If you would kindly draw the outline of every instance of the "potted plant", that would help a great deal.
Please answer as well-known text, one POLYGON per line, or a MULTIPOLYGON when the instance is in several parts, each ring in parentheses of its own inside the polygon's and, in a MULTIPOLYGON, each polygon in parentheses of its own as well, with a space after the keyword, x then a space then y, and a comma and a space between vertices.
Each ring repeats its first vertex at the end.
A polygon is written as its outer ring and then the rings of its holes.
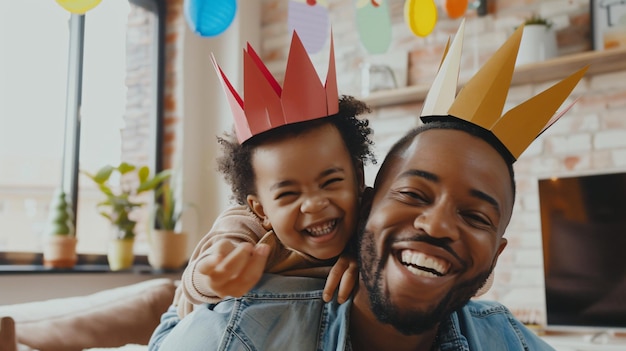
POLYGON ((182 214, 182 208, 179 208, 172 185, 173 177, 164 182, 156 189, 155 194, 154 221, 153 219, 154 227, 149 236, 149 242, 150 248, 148 258, 149 263, 153 268, 161 270, 175 270, 181 268, 187 259, 187 234, 179 230, 177 227, 178 222, 182 214))
POLYGON ((75 234, 75 229, 73 223, 73 211, 66 194, 60 187, 55 192, 50 204, 50 210, 45 232, 43 248, 43 266, 50 268, 71 268, 75 266, 77 260, 76 249, 77 240, 75 234))
POLYGON ((133 210, 146 204, 138 200, 137 196, 142 193, 153 190, 159 186, 162 182, 170 176, 170 170, 164 170, 150 178, 150 170, 148 166, 137 167, 124 161, 116 167, 109 165, 104 166, 94 174, 82 171, 97 184, 99 190, 105 195, 106 199, 97 205, 100 210, 100 214, 111 222, 114 233, 114 237, 110 245, 108 253, 109 266, 113 270, 119 270, 128 268, 132 266, 134 256, 133 251, 136 221, 129 216, 133 210), (115 190, 110 186, 109 181, 113 173, 118 173, 120 178, 119 187, 115 190))
POLYGON ((553 22, 546 18, 536 14, 534 14, 524 20, 524 28, 517 59, 516 65, 521 65, 530 63, 543 61, 557 56, 557 48, 556 33, 553 29, 553 22))

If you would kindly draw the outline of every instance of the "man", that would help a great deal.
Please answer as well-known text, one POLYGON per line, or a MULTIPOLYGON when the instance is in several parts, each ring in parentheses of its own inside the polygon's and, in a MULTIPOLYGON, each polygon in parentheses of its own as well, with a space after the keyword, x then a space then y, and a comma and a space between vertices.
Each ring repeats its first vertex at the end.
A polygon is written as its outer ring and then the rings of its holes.
POLYGON ((504 233, 511 217, 515 194, 515 184, 512 164, 536 137, 553 122, 551 118, 586 70, 578 72, 501 116, 522 32, 518 30, 466 85, 459 95, 455 96, 462 35, 458 35, 453 42, 424 104, 422 115, 423 125, 409 132, 392 147, 380 169, 372 191, 365 194, 364 227, 358 234, 359 283, 350 301, 340 305, 335 302, 323 304, 320 297, 323 281, 267 275, 251 293, 239 299, 230 299, 195 311, 180 322, 170 313, 165 314, 151 341, 151 348, 163 350, 407 350, 553 350, 514 317, 505 307, 497 303, 470 300, 488 278, 506 244, 504 233))

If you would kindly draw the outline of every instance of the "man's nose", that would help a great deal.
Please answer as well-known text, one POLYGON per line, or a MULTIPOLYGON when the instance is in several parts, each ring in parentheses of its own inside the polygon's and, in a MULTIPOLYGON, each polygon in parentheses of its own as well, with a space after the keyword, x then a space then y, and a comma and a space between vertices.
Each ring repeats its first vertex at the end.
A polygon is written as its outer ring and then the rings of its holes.
POLYGON ((301 208, 301 213, 314 213, 320 211, 328 206, 329 202, 328 197, 324 196, 318 192, 307 195, 302 203, 301 208))
POLYGON ((459 240, 459 229, 457 225, 457 211, 450 206, 443 204, 433 204, 433 205, 425 209, 415 218, 414 225, 416 229, 420 229, 432 237, 439 238, 447 238, 451 240, 459 240))

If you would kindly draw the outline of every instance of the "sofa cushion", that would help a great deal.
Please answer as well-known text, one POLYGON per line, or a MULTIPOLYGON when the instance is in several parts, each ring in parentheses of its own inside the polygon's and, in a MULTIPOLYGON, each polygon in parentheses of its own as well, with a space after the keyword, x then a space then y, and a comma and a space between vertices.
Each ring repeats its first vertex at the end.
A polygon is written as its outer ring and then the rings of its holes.
POLYGON ((122 287, 106 290, 90 295, 55 299, 11 305, 0 306, 0 316, 11 316, 15 320, 17 340, 20 343, 42 351, 69 351, 100 347, 117 347, 129 344, 147 344, 153 331, 159 323, 161 314, 165 312, 173 300, 175 289, 174 281, 166 278, 158 278, 122 287))

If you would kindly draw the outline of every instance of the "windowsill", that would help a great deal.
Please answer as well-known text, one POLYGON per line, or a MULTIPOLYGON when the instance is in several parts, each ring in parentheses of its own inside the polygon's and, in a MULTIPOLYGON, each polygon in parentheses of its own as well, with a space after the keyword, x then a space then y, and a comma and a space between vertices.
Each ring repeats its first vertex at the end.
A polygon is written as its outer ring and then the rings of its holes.
POLYGON ((109 267, 106 255, 86 254, 79 254, 77 258, 77 264, 72 268, 50 268, 43 265, 42 253, 0 252, 0 274, 49 274, 96 273, 121 273, 144 274, 156 275, 172 273, 181 273, 184 268, 177 270, 165 270, 155 269, 150 266, 146 255, 135 255, 134 264, 130 269, 116 271, 112 271, 109 267))
POLYGON ((122 273, 128 274, 129 273, 141 275, 158 275, 170 273, 182 273, 183 269, 177 270, 165 270, 153 269, 151 266, 143 264, 135 264, 132 268, 124 270, 114 271, 111 270, 108 265, 96 264, 88 264, 84 265, 77 265, 72 268, 63 269, 43 267, 43 265, 0 265, 0 274, 56 274, 89 273, 107 273, 111 274, 122 273))

